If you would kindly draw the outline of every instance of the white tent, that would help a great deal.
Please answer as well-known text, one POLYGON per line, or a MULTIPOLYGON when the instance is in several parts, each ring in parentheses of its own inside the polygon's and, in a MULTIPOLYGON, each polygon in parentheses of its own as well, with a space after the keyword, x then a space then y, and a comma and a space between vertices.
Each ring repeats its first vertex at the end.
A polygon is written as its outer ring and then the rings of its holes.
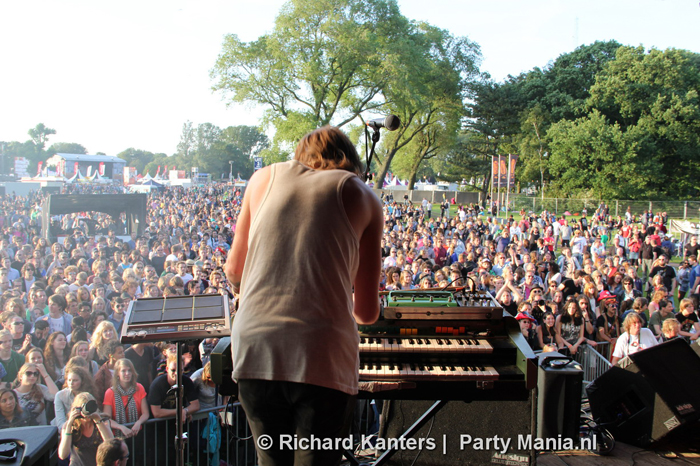
POLYGON ((66 183, 71 184, 75 182, 83 182, 87 180, 81 173, 79 169, 71 178, 67 179, 66 178, 66 183))

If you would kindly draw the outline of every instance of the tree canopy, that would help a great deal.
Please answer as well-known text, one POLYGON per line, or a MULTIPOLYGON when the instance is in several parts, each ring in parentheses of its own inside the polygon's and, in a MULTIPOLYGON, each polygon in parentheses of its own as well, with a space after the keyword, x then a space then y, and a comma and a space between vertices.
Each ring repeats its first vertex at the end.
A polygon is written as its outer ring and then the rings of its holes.
POLYGON ((700 103, 697 96, 700 91, 700 55, 688 51, 671 49, 664 51, 653 49, 647 52, 641 47, 620 47, 616 55, 596 76, 596 80, 585 103, 588 113, 577 119, 554 124, 547 135, 551 141, 553 173, 562 177, 561 189, 579 191, 596 186, 604 196, 637 198, 655 197, 687 198, 696 194, 697 179, 700 169, 696 162, 700 153, 700 103))
MULTIPOLYGON (((274 128, 275 136, 266 158, 268 162, 284 159, 292 152, 294 145, 305 133, 327 124, 343 127, 365 112, 395 112, 408 127, 422 119, 415 127, 401 132, 401 138, 394 134, 395 149, 408 143, 412 136, 436 120, 439 100, 444 104, 445 113, 452 111, 446 107, 462 107, 462 79, 475 71, 479 47, 465 40, 454 39, 446 32, 422 23, 413 23, 402 15, 394 0, 289 0, 281 10, 272 32, 246 44, 233 34, 226 37, 219 57, 211 74, 215 82, 213 89, 222 92, 231 103, 250 103, 263 105, 265 109, 263 124, 274 128)), ((386 167, 394 155, 388 143, 384 159, 386 167)))

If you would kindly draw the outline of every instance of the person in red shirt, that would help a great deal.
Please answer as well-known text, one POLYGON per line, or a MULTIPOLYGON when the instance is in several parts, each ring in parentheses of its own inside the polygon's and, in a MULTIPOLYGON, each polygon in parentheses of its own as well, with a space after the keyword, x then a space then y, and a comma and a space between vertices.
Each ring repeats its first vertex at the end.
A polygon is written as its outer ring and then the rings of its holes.
POLYGON ((143 424, 149 419, 150 413, 146 397, 147 393, 142 385, 136 381, 138 376, 131 361, 123 357, 114 364, 113 386, 104 393, 103 413, 110 418, 111 427, 121 430, 128 437, 138 434, 143 424), (124 427, 125 423, 134 423, 131 429, 124 427))
POLYGON ((444 240, 441 238, 437 238, 435 242, 434 251, 434 260, 436 265, 443 267, 446 265, 447 257, 447 250, 444 245, 444 240))
POLYGON ((550 252, 554 252, 555 239, 552 233, 552 228, 550 227, 546 229, 544 237, 544 244, 548 251, 550 252))

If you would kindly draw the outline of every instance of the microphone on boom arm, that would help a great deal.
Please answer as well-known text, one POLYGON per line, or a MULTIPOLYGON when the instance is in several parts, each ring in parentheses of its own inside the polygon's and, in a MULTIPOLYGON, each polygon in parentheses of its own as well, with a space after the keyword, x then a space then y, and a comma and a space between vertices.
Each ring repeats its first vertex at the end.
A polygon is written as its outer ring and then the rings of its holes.
POLYGON ((394 131, 400 127, 400 118, 394 115, 390 115, 386 117, 378 119, 371 120, 366 123, 366 126, 374 130, 371 137, 372 144, 371 149, 367 153, 367 143, 370 138, 368 129, 366 127, 365 132, 366 156, 366 170, 364 176, 364 180, 367 181, 371 178, 369 172, 372 158, 375 146, 379 140, 380 136, 380 128, 385 128, 389 131, 394 131))
POLYGON ((386 116, 388 117, 377 119, 371 120, 367 122, 367 126, 375 130, 376 131, 383 127, 390 131, 394 131, 399 128, 400 124, 400 120, 398 116, 392 115, 386 116))

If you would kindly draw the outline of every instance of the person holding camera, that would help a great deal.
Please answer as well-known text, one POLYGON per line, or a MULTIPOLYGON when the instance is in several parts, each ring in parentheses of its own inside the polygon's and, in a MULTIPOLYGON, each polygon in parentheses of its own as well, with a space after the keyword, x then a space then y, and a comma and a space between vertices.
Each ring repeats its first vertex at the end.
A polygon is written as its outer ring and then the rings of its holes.
POLYGON ((546 305, 545 301, 543 298, 544 294, 544 290, 539 284, 535 284, 530 290, 529 295, 527 300, 531 305, 531 315, 536 321, 538 325, 542 323, 542 318, 545 312, 549 310, 546 305))
POLYGON ((59 456, 63 461, 70 456, 70 466, 95 465, 98 448, 102 442, 114 438, 109 426, 110 418, 103 417, 98 410, 97 400, 88 392, 82 392, 76 396, 72 404, 70 415, 61 431, 61 438, 58 451, 59 456))

